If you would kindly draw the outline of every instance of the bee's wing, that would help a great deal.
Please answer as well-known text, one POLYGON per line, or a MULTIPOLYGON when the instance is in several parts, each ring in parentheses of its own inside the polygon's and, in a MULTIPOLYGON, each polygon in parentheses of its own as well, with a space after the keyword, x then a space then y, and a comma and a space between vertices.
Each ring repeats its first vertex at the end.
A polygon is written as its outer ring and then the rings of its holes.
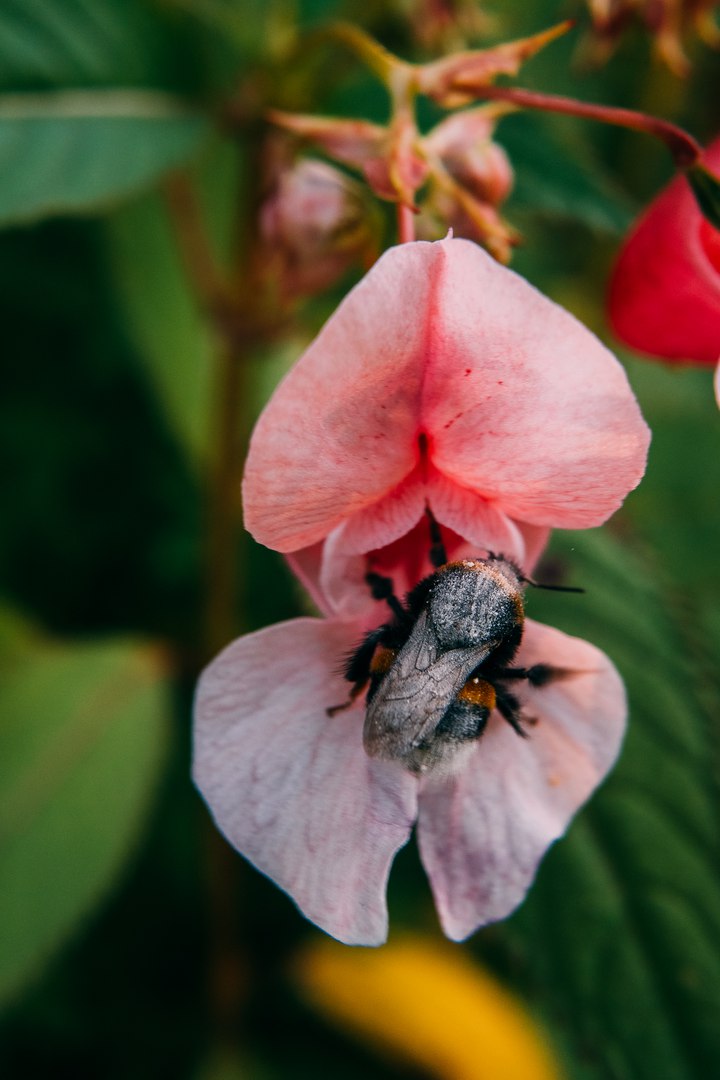
POLYGON ((441 651, 425 610, 419 617, 408 640, 399 653, 392 667, 383 679, 367 708, 363 737, 366 750, 371 756, 401 760, 433 733, 452 701, 471 673, 488 655, 496 643, 490 642, 466 648, 441 651))

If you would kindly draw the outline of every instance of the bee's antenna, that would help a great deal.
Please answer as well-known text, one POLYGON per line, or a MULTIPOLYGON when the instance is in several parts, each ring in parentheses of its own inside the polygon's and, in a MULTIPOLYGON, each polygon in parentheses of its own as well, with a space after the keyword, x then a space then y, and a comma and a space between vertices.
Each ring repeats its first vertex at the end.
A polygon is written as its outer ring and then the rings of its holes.
POLYGON ((523 577, 523 582, 533 587, 543 589, 550 591, 554 591, 583 594, 587 591, 584 588, 580 587, 567 586, 542 583, 526 577, 523 577))

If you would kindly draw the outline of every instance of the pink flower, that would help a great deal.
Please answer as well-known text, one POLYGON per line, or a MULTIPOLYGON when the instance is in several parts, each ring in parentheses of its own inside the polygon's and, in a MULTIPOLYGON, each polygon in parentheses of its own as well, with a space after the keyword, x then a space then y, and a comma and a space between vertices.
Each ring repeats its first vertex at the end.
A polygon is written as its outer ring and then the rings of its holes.
POLYGON ((430 571, 426 505, 438 520, 451 560, 498 550, 529 572, 552 526, 585 527, 605 521, 642 475, 649 436, 622 369, 609 352, 579 323, 469 241, 449 240, 434 244, 414 243, 390 250, 346 299, 271 399, 253 434, 244 487, 246 524, 257 540, 287 553, 326 617, 297 619, 239 639, 213 662, 201 678, 196 711, 195 778, 224 834, 255 865, 290 893, 305 915, 347 943, 379 944, 387 933, 385 889, 391 861, 417 823, 420 850, 445 932, 456 940, 509 913, 523 899, 544 853, 614 763, 626 723, 624 691, 611 662, 593 646, 528 620, 515 664, 551 664, 573 674, 539 688, 524 682, 518 694, 535 723, 525 741, 494 711, 481 738, 465 747, 454 767, 414 774, 397 762, 368 757, 362 745, 363 701, 330 718, 326 709, 347 700, 349 686, 341 676, 343 661, 367 631, 389 620, 387 603, 370 599, 366 571, 392 575, 399 597, 430 571))
MULTIPOLYGON (((625 243, 614 271, 609 292, 609 314, 614 331, 620 339, 636 350, 670 360, 689 360, 701 363, 716 363, 720 357, 720 234, 702 216, 687 181, 679 176, 658 196, 638 222, 625 243)), ((703 159, 708 168, 716 171, 720 166, 720 138, 711 144, 703 159)))

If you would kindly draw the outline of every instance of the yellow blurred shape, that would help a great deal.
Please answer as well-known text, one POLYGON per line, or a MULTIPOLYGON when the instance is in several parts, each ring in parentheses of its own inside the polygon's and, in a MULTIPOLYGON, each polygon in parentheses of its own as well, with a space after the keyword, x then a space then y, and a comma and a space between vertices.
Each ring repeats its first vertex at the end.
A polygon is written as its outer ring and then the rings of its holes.
POLYGON ((295 971, 304 995, 317 1009, 344 1028, 445 1080, 560 1080, 561 1074, 543 1035, 520 1003, 457 947, 416 937, 407 937, 377 950, 352 949, 329 940, 319 942, 302 952, 295 971))

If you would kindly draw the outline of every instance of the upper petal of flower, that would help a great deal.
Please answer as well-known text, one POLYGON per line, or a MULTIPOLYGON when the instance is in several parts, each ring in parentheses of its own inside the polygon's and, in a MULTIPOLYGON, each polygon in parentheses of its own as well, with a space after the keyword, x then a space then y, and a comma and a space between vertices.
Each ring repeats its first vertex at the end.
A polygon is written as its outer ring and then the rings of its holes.
MULTIPOLYGON (((609 292, 610 321, 617 336, 634 349, 666 359, 687 359, 715 364, 720 356, 720 235, 702 216, 686 179, 680 175, 652 203, 633 229, 622 250, 611 280, 609 292)), ((720 167, 720 139, 716 139, 704 156, 704 162, 715 171, 720 167)))
POLYGON ((648 434, 621 366, 587 329, 523 280, 467 241, 447 240, 435 244, 411 243, 389 250, 346 299, 278 389, 260 419, 251 442, 244 484, 245 523, 257 540, 286 552, 314 544, 352 515, 366 510, 400 485, 426 458, 448 479, 489 500, 509 516, 538 525, 580 527, 602 523, 643 475, 648 434))
POLYGON ((362 712, 356 708, 329 719, 324 710, 347 699, 348 687, 337 671, 361 634, 357 625, 330 620, 296 619, 241 638, 228 647, 205 671, 198 689, 195 726, 194 777, 219 826, 231 843, 293 898, 305 915, 332 935, 349 944, 380 944, 387 937, 386 883, 392 858, 408 839, 416 813, 416 781, 397 765, 369 760, 362 746, 362 712))
POLYGON ((449 937, 460 941, 482 925, 507 916, 523 899, 548 846, 565 832, 571 818, 608 771, 617 756, 625 727, 626 705, 622 681, 606 656, 588 643, 529 621, 517 663, 524 665, 545 662, 579 673, 541 688, 517 689, 529 715, 538 721, 523 740, 496 713, 457 775, 423 780, 419 800, 419 842, 422 861, 429 875, 443 928, 449 937))
POLYGON ((471 242, 454 241, 451 259, 449 249, 437 291, 437 317, 423 393, 423 424, 430 438, 432 463, 450 479, 487 497, 512 518, 550 527, 581 528, 602 524, 637 484, 644 471, 649 435, 621 365, 584 326, 510 270, 501 267, 471 242))

